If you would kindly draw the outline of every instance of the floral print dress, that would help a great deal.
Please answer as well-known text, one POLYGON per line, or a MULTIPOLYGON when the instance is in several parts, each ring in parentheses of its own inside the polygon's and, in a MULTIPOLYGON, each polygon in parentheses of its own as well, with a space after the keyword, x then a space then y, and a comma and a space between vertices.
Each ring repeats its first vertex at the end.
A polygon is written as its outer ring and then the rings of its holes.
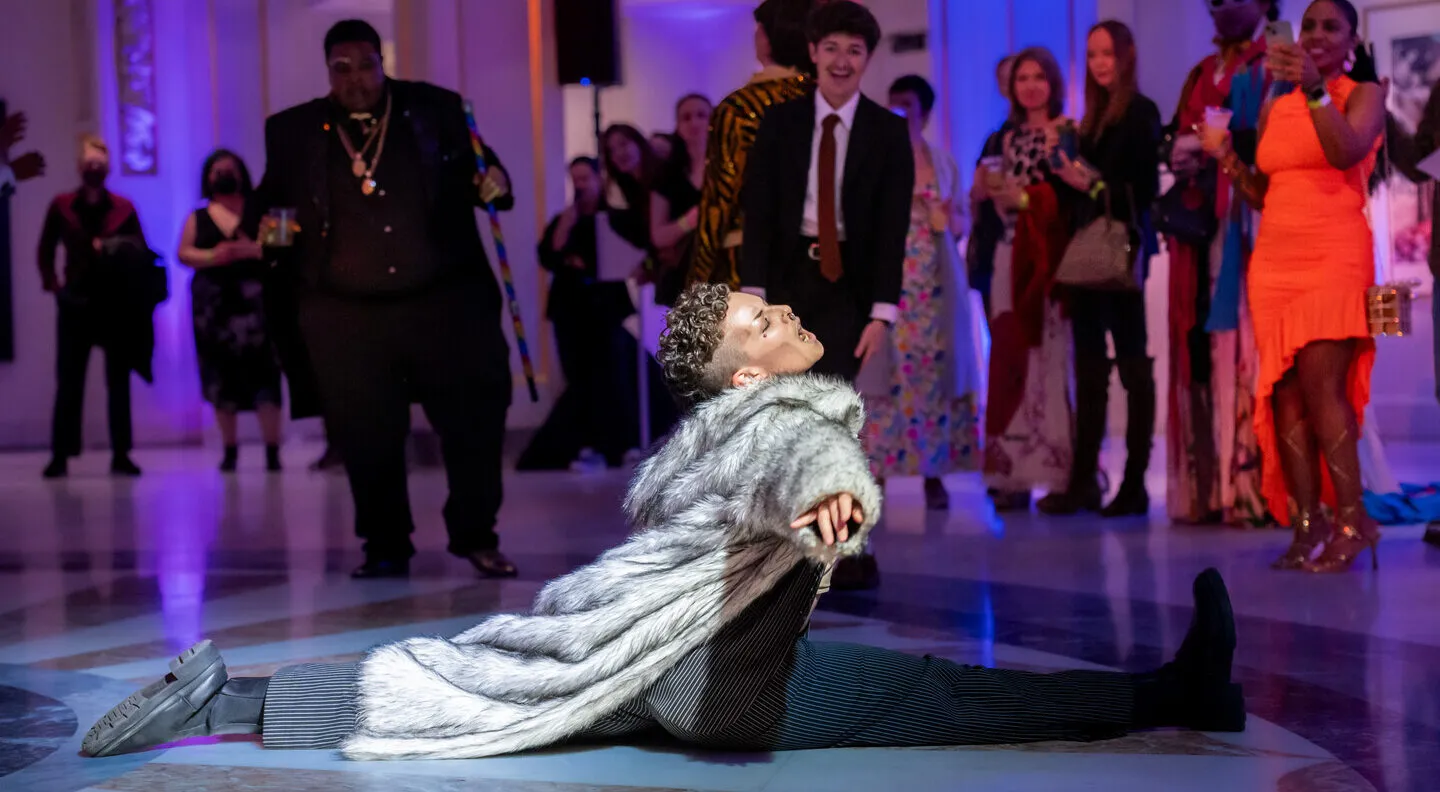
POLYGON ((947 294, 942 268, 949 265, 940 248, 946 235, 932 231, 929 208, 939 195, 933 170, 923 183, 917 181, 907 239, 898 319, 891 333, 894 354, 889 395, 867 397, 868 420, 864 435, 872 470, 877 477, 904 476, 941 477, 949 472, 977 469, 980 461, 976 394, 972 392, 953 394, 950 341, 951 300, 969 300, 969 293, 947 294))

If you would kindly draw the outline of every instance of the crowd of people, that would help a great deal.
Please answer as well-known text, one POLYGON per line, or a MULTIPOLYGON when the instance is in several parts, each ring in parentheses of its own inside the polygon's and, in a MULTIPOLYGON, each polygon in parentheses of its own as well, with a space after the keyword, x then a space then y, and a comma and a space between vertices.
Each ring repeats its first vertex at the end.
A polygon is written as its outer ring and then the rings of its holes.
MULTIPOLYGON (((886 475, 923 475, 931 506, 944 503, 939 477, 976 453, 975 361, 959 338, 975 272, 988 272, 986 310, 993 341, 982 463, 997 507, 1028 507, 1031 489, 1051 490, 1038 506, 1049 513, 1141 514, 1157 398, 1139 288, 1160 234, 1193 247, 1195 282, 1176 285, 1191 370, 1254 358, 1253 367, 1180 379, 1193 432, 1237 439, 1232 422, 1253 409, 1254 510, 1293 525, 1294 541, 1277 568, 1344 571, 1378 536, 1359 503, 1356 443, 1373 354, 1364 296, 1375 275, 1364 200, 1384 121, 1382 96, 1347 0, 1315 0, 1306 10, 1298 43, 1257 35, 1275 0, 1214 4, 1223 51, 1199 66, 1168 132, 1154 103, 1137 92, 1135 41, 1123 24, 1103 21, 1088 35, 1085 110, 1078 122, 1063 117, 1063 73, 1050 52, 1027 48, 1001 65, 1011 113, 984 153, 968 197, 953 159, 923 137, 935 92, 917 76, 895 81, 883 107, 858 90, 881 33, 873 14, 851 0, 765 0, 756 11, 760 75, 718 105, 685 96, 667 159, 635 127, 613 126, 601 142, 602 163, 574 161, 575 201, 547 229, 540 249, 564 302, 589 323, 568 328, 565 344, 614 354, 602 333, 636 308, 624 280, 649 278, 672 305, 656 362, 684 414, 665 443, 641 463, 623 505, 634 531, 621 544, 545 587, 529 614, 497 614, 453 638, 419 637, 374 647, 359 663, 287 665, 268 677, 230 678, 220 650, 205 640, 170 660, 169 673, 112 708, 86 733, 81 750, 102 757, 211 734, 258 734, 267 748, 339 749, 349 759, 473 758, 658 732, 701 748, 748 751, 1106 739, 1163 725, 1215 732, 1245 729, 1245 699, 1232 674, 1237 631, 1226 586, 1213 569, 1194 579, 1194 616, 1174 660, 1148 673, 998 670, 860 645, 810 641, 809 616, 826 588, 874 585, 878 570, 866 542, 880 517, 886 475), (1127 474, 1108 505, 1098 478, 1104 387, 1113 365, 1127 391, 1127 474), (639 273, 613 280, 599 252, 612 233, 638 253, 639 273), (990 219, 968 279, 957 254, 966 216, 990 219), (1179 199, 1158 194, 1163 160, 1179 174, 1179 199), (1252 389, 1248 404, 1207 397, 1217 387, 1252 389)), ((358 576, 403 575, 409 555, 400 417, 411 398, 422 402, 445 443, 452 550, 492 576, 516 572, 497 550, 498 444, 509 389, 495 280, 485 265, 471 207, 510 201, 508 180, 489 150, 484 172, 468 156, 458 96, 426 85, 383 80, 374 30, 341 22, 325 42, 334 94, 274 116, 267 126, 267 174, 242 213, 218 198, 185 231, 192 265, 271 254, 248 241, 294 231, 281 293, 295 326, 269 325, 285 373, 313 369, 313 397, 345 459, 368 557, 358 576), (386 129, 395 109, 417 122, 386 129), (297 206, 294 218, 259 211, 297 206)), ((216 406, 260 405, 273 376, 232 346, 216 406)), ((1190 486, 1175 506, 1223 521, 1228 490, 1185 469, 1190 486)), ((204 188, 218 197, 244 190, 240 161, 221 152, 206 165, 204 188)), ((624 446, 589 424, 577 440, 598 455, 624 446)), ((586 387, 587 353, 571 351, 572 386, 586 387)), ((1186 447, 1187 458, 1219 477, 1205 450, 1186 447)))
MULTIPOLYGON (((1101 21, 1087 36, 1084 112, 1065 115, 1065 73, 1049 50, 1033 46, 1001 60, 995 78, 1010 110, 970 170, 926 136, 936 90, 917 74, 895 80, 880 105, 858 89, 882 34, 871 12, 846 0, 764 0, 755 10, 757 74, 718 103, 694 93, 675 102, 673 130, 649 135, 626 123, 604 129, 596 156, 569 162, 573 198, 537 240, 565 390, 519 462, 520 469, 621 467, 642 457, 637 366, 651 366, 650 434, 663 437, 686 409, 666 395, 658 362, 638 353, 636 283, 653 283, 658 303, 672 305, 688 284, 719 283, 803 315, 808 333, 828 350, 814 370, 851 382, 866 400, 864 443, 875 478, 921 476, 927 508, 948 509, 944 475, 980 469, 997 511, 1035 508, 1052 515, 1144 516, 1158 402, 1142 284, 1163 239, 1170 261, 1166 462, 1168 515, 1178 522, 1292 526, 1295 542, 1275 566, 1325 571, 1347 568, 1379 535, 1364 511, 1357 448, 1374 350, 1366 325, 1365 293, 1374 271, 1365 195, 1385 125, 1383 94, 1348 0, 1316 0, 1307 7, 1297 41, 1266 33, 1280 0, 1236 0, 1211 7, 1219 49, 1192 69, 1171 119, 1138 90, 1136 41, 1124 23, 1101 21), (1126 390, 1125 472, 1112 497, 1100 464, 1112 370, 1126 390), (1095 226, 1124 226, 1100 253, 1129 256, 1135 267, 1126 286, 1074 277, 1095 226), (987 385, 982 386, 970 294, 978 291, 992 341, 987 385), (618 276, 604 261, 619 241, 632 256, 618 276), (1162 167, 1176 178, 1162 194, 1162 167)), ((500 451, 511 384, 498 293, 469 207, 514 205, 505 168, 489 149, 482 178, 454 93, 385 77, 375 29, 356 19, 336 24, 324 41, 332 93, 274 116, 266 124, 266 175, 255 185, 241 156, 219 149, 200 168, 201 207, 185 220, 177 258, 188 266, 202 394, 214 407, 228 472, 237 467, 237 413, 257 412, 269 469, 278 471, 283 371, 294 417, 323 414, 332 456, 344 462, 367 552, 357 576, 407 575, 412 524, 403 473, 409 404, 420 402, 442 440, 452 496, 444 509, 453 551, 488 575, 514 575, 493 527, 501 499, 500 451), (293 246, 261 244, 280 225, 293 226, 293 246)), ((81 188, 53 201, 39 249, 44 284, 60 303, 58 383, 49 478, 63 476, 80 447, 79 420, 89 349, 105 345, 114 473, 139 475, 130 457, 129 373, 148 374, 148 355, 104 342, 105 262, 149 251, 132 204, 105 188, 109 150, 93 135, 81 143, 81 188)), ((869 588, 879 580, 877 563, 865 548, 837 565, 831 585, 869 588)), ((1435 147, 1434 101, 1409 150, 1412 159, 1435 147)), ((44 163, 30 154, 14 161, 15 177, 33 176, 44 163)), ((6 147, 23 135, 23 119, 6 121, 6 147)))

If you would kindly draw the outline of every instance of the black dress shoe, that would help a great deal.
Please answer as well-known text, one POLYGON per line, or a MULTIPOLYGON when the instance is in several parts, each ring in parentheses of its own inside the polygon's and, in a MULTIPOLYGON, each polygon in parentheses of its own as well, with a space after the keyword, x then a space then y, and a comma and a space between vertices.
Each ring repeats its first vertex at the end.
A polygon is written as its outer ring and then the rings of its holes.
POLYGON ((1148 493, 1142 488, 1128 488, 1122 484, 1121 488, 1114 499, 1100 511, 1102 517, 1113 518, 1148 515, 1150 504, 1148 493))
POLYGON ((140 468, 125 454, 113 456, 110 470, 113 475, 136 477, 140 476, 142 472, 140 468))
POLYGON ((1433 546, 1440 547, 1440 521, 1429 523, 1423 537, 1423 541, 1433 546))
POLYGON ((515 578, 518 574, 518 569, 499 550, 489 550, 485 551, 476 551, 462 556, 471 563, 482 576, 489 578, 515 578))
POLYGON ((327 446, 321 457, 312 462, 308 469, 315 472, 326 471, 339 468, 343 466, 343 460, 339 452, 332 447, 327 445, 327 446))
POLYGON ((1052 516, 1069 516, 1084 512, 1100 511, 1103 495, 1096 483, 1075 492, 1067 490, 1048 494, 1036 504, 1037 510, 1044 514, 1052 516))
POLYGON ((1193 583, 1194 611, 1190 627, 1174 660, 1154 672, 1135 676, 1133 725, 1142 728, 1175 726, 1204 731, 1240 732, 1245 729, 1246 715, 1242 687, 1231 681, 1236 634, 1230 599, 1219 573, 1212 568, 1201 573, 1193 583))
POLYGON ((68 475, 68 463, 66 457, 58 456, 51 459, 42 472, 43 479, 54 479, 63 478, 68 475))
POLYGON ((409 559, 394 560, 384 559, 367 559, 364 564, 352 571, 351 577, 355 579, 390 578, 404 578, 409 576, 409 559))

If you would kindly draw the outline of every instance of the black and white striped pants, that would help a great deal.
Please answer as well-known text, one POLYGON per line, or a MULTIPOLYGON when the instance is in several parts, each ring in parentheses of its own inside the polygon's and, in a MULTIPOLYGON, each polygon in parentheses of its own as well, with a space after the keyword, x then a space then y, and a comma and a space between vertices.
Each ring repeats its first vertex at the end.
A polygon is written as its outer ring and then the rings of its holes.
MULTIPOLYGON (((692 745, 729 750, 785 750, 821 748, 984 744, 1103 739, 1125 734, 1133 719, 1133 677, 1117 672, 1073 671, 1045 674, 962 665, 942 658, 910 655, 872 646, 812 641, 797 634, 807 619, 821 571, 798 567, 776 590, 728 625, 715 642, 694 651, 673 668, 643 697, 609 715, 575 739, 612 739, 659 728, 692 745)), ((336 748, 354 728, 357 716, 355 664, 283 667, 272 680, 266 695, 263 728, 264 745, 273 748, 336 748)))
MULTIPOLYGON (((793 671, 783 685, 769 687, 749 710, 732 719, 717 719, 713 725, 665 717, 664 710, 648 703, 619 710, 576 738, 584 739, 612 738, 660 728, 687 742, 705 747, 734 750, 789 750, 833 747, 955 745, 1103 739, 1125 734, 1130 721, 1132 696, 1129 675, 1114 672, 1074 671, 1046 674, 960 665, 940 658, 912 656, 868 646, 802 640, 797 641, 793 671)), ((271 681, 265 702, 263 736, 266 748, 327 749, 338 747, 356 726, 356 664, 328 665, 312 664, 282 668, 271 681)))

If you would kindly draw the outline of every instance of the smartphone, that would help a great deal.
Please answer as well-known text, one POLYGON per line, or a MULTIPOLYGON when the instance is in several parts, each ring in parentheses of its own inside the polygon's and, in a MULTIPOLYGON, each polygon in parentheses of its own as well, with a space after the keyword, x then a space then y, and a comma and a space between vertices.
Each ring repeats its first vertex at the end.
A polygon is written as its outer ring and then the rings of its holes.
POLYGON ((1292 44, 1296 42, 1292 24, 1286 20, 1279 20, 1266 23, 1264 34, 1268 44, 1272 45, 1277 43, 1292 44))
POLYGON ((1059 155, 1062 151, 1072 162, 1078 158, 1078 132, 1073 124, 1065 124, 1058 129, 1058 142, 1054 152, 1050 156, 1049 163, 1053 169, 1059 169, 1064 165, 1059 155))

